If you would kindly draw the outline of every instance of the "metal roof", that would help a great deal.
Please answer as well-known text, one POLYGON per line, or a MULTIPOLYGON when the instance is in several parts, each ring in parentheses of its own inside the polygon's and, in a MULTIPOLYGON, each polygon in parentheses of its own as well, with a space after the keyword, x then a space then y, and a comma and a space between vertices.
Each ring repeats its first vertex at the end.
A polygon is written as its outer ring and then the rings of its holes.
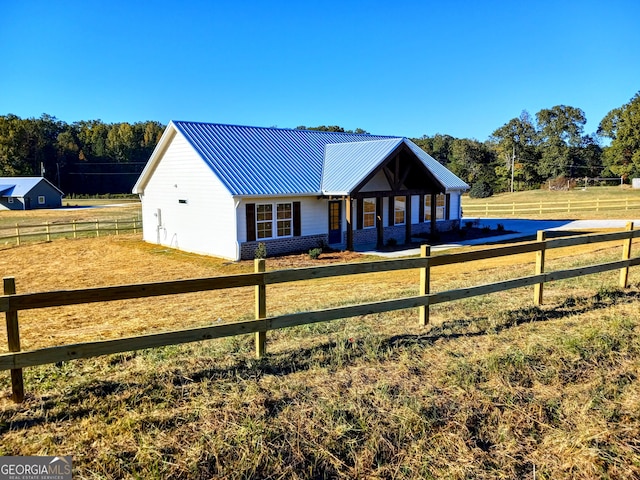
POLYGON ((387 138, 379 136, 346 133, 225 125, 176 121, 172 122, 208 164, 233 195, 320 194, 325 145, 330 144, 387 138))
POLYGON ((434 175, 445 188, 447 191, 456 190, 467 190, 471 187, 443 165, 428 154, 417 145, 409 140, 405 139, 405 143, 416 155, 434 175))
POLYGON ((346 195, 381 163, 403 142, 403 138, 392 138, 384 140, 363 141, 340 144, 330 144, 325 147, 324 169, 321 189, 324 194, 346 195))
POLYGON ((172 135, 172 131, 177 131, 191 144, 200 157, 204 160, 233 196, 315 195, 347 193, 377 167, 395 147, 404 142, 413 150, 422 152, 418 156, 438 178, 444 176, 448 181, 441 180, 446 189, 468 189, 467 185, 406 138, 363 134, 257 127, 178 121, 171 121, 133 189, 133 193, 142 193, 144 188, 172 135))
POLYGON ((49 184, 53 188, 63 194, 56 187, 43 177, 0 177, 0 194, 7 197, 9 196, 14 197, 23 197, 39 183, 43 181, 49 184))
POLYGON ((0 195, 8 196, 12 196, 11 195, 10 189, 11 191, 15 186, 15 184, 3 185, 5 184, 1 185, 0 186, 0 195))

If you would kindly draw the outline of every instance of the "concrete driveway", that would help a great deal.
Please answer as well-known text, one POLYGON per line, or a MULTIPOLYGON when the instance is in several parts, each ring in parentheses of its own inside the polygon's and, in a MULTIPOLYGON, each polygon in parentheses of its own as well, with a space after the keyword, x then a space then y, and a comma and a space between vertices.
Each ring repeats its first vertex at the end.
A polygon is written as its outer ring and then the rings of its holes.
MULTIPOLYGON (((498 235, 477 239, 462 241, 450 244, 436 245, 431 248, 432 252, 472 245, 478 245, 513 240, 536 235, 538 231, 573 231, 607 229, 624 229, 628 221, 633 221, 636 229, 640 226, 640 219, 631 220, 537 220, 493 218, 465 218, 461 221, 462 226, 469 221, 474 222, 474 226, 490 228, 495 231, 498 224, 503 225, 505 230, 515 232, 502 235, 498 235)), ((387 252, 372 250, 368 250, 361 253, 391 258, 419 255, 420 248, 407 248, 409 249, 387 252)))

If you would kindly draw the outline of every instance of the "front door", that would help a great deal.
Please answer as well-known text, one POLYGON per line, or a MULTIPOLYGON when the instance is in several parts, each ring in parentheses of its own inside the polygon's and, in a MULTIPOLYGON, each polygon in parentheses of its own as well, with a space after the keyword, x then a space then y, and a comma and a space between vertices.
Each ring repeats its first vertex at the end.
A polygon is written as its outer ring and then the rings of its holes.
POLYGON ((329 201, 328 204, 329 212, 328 216, 329 220, 328 243, 333 244, 342 243, 342 228, 341 209, 342 201, 329 201))

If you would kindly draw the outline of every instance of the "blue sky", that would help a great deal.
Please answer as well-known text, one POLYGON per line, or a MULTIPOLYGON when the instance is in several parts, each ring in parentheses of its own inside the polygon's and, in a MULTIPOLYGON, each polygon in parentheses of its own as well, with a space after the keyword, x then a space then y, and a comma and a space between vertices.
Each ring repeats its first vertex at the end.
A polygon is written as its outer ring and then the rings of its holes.
POLYGON ((584 133, 594 132, 605 113, 628 102, 640 88, 640 4, 637 0, 583 1, 355 1, 333 2, 293 1, 188 1, 0 0, 0 115, 11 113, 26 118, 48 113, 66 122, 96 119, 113 122, 188 120, 259 126, 339 125, 347 129, 363 128, 371 133, 412 137, 439 133, 484 141, 495 130, 525 110, 532 113, 561 104, 582 108, 588 120, 584 133))

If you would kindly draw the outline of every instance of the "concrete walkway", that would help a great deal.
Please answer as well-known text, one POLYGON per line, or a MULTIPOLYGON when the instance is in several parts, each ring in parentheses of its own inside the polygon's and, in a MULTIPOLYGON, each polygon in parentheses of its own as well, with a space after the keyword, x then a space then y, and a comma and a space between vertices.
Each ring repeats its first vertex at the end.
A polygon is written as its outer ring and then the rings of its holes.
MULTIPOLYGON (((470 221, 479 228, 486 227, 496 230, 498 224, 503 225, 506 231, 517 232, 470 240, 463 240, 455 243, 432 246, 430 251, 435 252, 465 246, 487 244, 508 241, 536 235, 538 231, 573 231, 607 229, 624 229, 628 221, 633 221, 637 229, 640 225, 640 219, 632 220, 538 220, 489 218, 462 218, 462 225, 470 221)), ((420 249, 415 247, 390 252, 380 251, 373 249, 367 249, 359 253, 391 258, 420 255, 420 249)))

